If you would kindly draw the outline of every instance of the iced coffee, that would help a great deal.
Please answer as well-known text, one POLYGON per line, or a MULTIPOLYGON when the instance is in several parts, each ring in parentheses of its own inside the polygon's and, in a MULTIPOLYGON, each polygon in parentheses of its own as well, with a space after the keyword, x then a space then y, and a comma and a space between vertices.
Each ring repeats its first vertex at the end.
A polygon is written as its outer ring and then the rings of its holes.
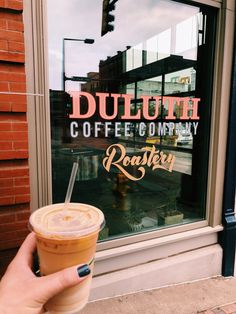
POLYGON ((80 264, 86 264, 90 265, 91 273, 83 282, 76 286, 67 289, 50 300, 46 305, 46 309, 51 313, 73 314, 78 313, 86 304, 88 300, 96 247, 99 232, 104 224, 104 216, 102 212, 95 207, 86 204, 76 203, 69 203, 67 206, 63 203, 47 206, 39 209, 32 214, 30 218, 30 225, 32 229, 36 234, 37 238, 37 247, 39 258, 41 276, 50 274, 61 270, 68 267, 80 264))

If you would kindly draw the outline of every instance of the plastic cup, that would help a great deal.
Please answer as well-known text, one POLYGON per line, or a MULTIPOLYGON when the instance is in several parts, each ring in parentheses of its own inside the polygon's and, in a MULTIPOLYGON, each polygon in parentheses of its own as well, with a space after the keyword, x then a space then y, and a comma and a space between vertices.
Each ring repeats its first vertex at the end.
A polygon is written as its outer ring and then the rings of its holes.
POLYGON ((82 283, 66 290, 49 300, 45 307, 49 313, 77 314, 85 306, 88 300, 90 290, 90 286, 92 278, 92 272, 94 264, 94 257, 96 249, 96 244, 99 232, 104 225, 104 215, 99 209, 90 205, 79 203, 69 203, 65 210, 64 203, 59 204, 55 204, 43 207, 35 211, 30 217, 29 226, 36 233, 37 243, 37 249, 39 258, 40 272, 41 276, 47 275, 61 270, 68 267, 80 264, 90 264, 91 272, 82 283))

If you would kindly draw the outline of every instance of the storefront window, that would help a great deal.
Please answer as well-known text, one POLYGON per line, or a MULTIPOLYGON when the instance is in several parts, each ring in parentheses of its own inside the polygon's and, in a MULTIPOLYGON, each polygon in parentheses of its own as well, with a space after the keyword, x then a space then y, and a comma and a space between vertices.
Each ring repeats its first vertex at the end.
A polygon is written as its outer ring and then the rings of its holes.
POLYGON ((207 172, 210 131, 211 98, 215 23, 215 10, 207 7, 196 6, 168 0, 143 1, 123 0, 114 1, 90 0, 47 0, 48 47, 50 92, 53 202, 63 202, 73 162, 79 162, 79 168, 71 201, 93 204, 104 212, 106 219, 106 226, 101 235, 101 241, 198 221, 206 219, 207 172), (105 4, 115 4, 115 9, 109 13, 115 15, 114 30, 101 35, 101 25, 105 25, 108 12, 103 12, 105 4))

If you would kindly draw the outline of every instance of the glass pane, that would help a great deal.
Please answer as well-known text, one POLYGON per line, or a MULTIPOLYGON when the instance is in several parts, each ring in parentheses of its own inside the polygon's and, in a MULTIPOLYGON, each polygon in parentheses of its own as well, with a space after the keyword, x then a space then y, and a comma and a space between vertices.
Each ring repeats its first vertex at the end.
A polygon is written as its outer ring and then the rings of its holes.
POLYGON ((101 37, 101 25, 106 25, 105 14, 102 14, 102 0, 87 1, 83 0, 47 0, 48 48, 49 64, 53 181, 53 202, 63 202, 73 162, 76 161, 80 164, 71 201, 92 204, 102 209, 106 217, 106 226, 101 235, 101 240, 106 240, 203 220, 206 216, 206 201, 208 154, 210 134, 211 88, 213 61, 209 58, 213 55, 214 43, 214 27, 215 13, 210 8, 184 4, 168 0, 144 1, 122 0, 109 2, 115 4, 115 10, 109 12, 115 15, 114 30, 106 32, 101 37))

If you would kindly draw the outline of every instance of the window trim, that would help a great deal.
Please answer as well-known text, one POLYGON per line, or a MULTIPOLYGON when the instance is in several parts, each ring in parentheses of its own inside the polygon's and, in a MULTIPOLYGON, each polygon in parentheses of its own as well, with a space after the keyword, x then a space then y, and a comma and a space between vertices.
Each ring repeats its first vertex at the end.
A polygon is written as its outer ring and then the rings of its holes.
POLYGON ((235 2, 228 0, 224 0, 218 14, 217 27, 216 32, 215 61, 214 59, 215 69, 213 75, 212 113, 211 123, 210 138, 208 174, 208 183, 206 207, 208 210, 208 214, 207 218, 210 226, 214 227, 222 222, 222 211, 223 191, 225 164, 221 162, 225 160, 227 144, 227 137, 228 119, 230 98, 231 82, 231 77, 233 57, 234 28, 235 8, 235 2))
POLYGON ((207 220, 201 220, 203 221, 194 222, 186 224, 176 226, 172 226, 165 228, 141 233, 137 234, 134 234, 112 239, 106 240, 98 243, 97 247, 97 251, 100 251, 122 246, 124 245, 128 245, 140 242, 141 241, 145 241, 152 240, 156 238, 159 238, 177 234, 197 229, 203 228, 208 226, 208 224, 207 220))
MULTIPOLYGON (((220 160, 224 160, 226 148, 227 129, 230 83, 230 77, 232 61, 233 37, 234 3, 229 0, 222 1, 220 0, 200 0, 194 1, 190 0, 181 2, 192 4, 208 4, 219 9, 217 24, 217 29, 215 65, 213 84, 211 138, 209 152, 209 157, 208 178, 206 212, 207 216, 206 220, 144 233, 102 242, 98 244, 98 250, 104 250, 128 244, 201 228, 208 226, 214 227, 221 224, 221 206, 223 189, 224 169, 220 164, 220 160), (229 86, 225 91, 225 85, 229 86), (224 52, 224 56, 222 59, 222 52, 224 52), (217 108, 221 109, 220 113, 217 108)), ((52 203, 51 166, 50 125, 49 94, 47 87, 48 78, 47 71, 47 34, 45 1, 24 0, 24 7, 25 34, 26 44, 26 62, 27 84, 27 93, 44 94, 44 97, 37 96, 29 97, 27 101, 28 105, 29 141, 31 196, 31 209, 32 211, 40 207, 52 203)))
POLYGON ((47 28, 45 16, 46 16, 45 7, 42 0, 38 1, 30 0, 25 0, 23 14, 24 18, 25 40, 26 75, 27 91, 35 96, 27 96, 27 103, 28 134, 29 144, 29 161, 30 179, 31 201, 31 210, 33 211, 38 208, 52 203, 52 189, 51 160, 50 109, 48 84, 47 67, 47 40, 45 31, 47 28))
POLYGON ((221 7, 221 3, 226 0, 174 0, 172 1, 181 2, 185 4, 194 5, 205 5, 213 7, 219 8, 221 7))

